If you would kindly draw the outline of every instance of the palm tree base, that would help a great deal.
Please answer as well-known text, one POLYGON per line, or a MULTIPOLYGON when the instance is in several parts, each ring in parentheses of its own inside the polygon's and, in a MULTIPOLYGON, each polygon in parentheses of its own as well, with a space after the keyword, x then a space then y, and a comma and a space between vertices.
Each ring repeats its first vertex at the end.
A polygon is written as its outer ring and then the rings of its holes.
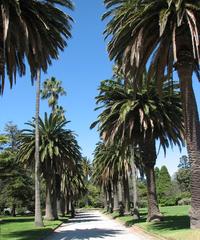
POLYGON ((36 222, 35 220, 35 226, 38 227, 44 227, 43 221, 42 223, 40 222, 36 222))
POLYGON ((44 219, 48 221, 51 221, 58 220, 54 217, 52 217, 44 216, 44 219))
POLYGON ((133 208, 135 209, 131 210, 131 215, 132 215, 134 220, 139 220, 140 218, 140 216, 138 208, 133 208))
POLYGON ((193 229, 200 229, 200 209, 196 210, 196 209, 191 208, 190 213, 190 228, 193 229))
POLYGON ((163 216, 162 214, 152 214, 152 215, 147 217, 147 222, 158 222, 162 221, 164 217, 163 216))

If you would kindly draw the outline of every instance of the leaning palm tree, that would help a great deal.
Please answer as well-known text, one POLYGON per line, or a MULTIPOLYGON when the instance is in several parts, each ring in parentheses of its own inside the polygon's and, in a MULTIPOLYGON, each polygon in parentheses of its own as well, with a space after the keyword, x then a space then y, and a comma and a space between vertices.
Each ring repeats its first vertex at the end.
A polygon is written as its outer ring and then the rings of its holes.
POLYGON ((36 137, 35 170, 35 224, 38 226, 43 226, 40 203, 39 167, 39 137, 38 124, 39 110, 40 76, 40 70, 46 72, 48 67, 51 63, 51 59, 58 59, 58 51, 63 49, 67 45, 65 39, 71 38, 70 30, 71 28, 70 23, 73 19, 60 10, 54 5, 56 4, 73 10, 73 6, 70 0, 65 0, 61 1, 55 0, 48 0, 40 1, 32 0, 28 1, 24 0, 5 0, 0 3, 1 7, 0 24, 1 33, 0 40, 0 90, 2 95, 5 82, 5 67, 9 79, 11 88, 18 72, 20 76, 25 75, 26 71, 25 61, 27 61, 30 68, 32 82, 34 79, 38 79, 36 102, 36 137))
POLYGON ((173 69, 177 70, 180 81, 180 85, 182 98, 187 147, 190 160, 192 164, 191 169, 191 191, 192 195, 190 217, 191 228, 200 228, 200 188, 199 184, 200 180, 200 138, 199 119, 197 107, 192 84, 192 76, 194 71, 199 79, 199 69, 200 57, 199 53, 200 27, 199 23, 200 15, 200 1, 182 0, 144 0, 123 0, 119 1, 113 0, 103 0, 108 10, 104 17, 110 16, 109 22, 105 31, 106 35, 111 37, 108 48, 110 58, 115 60, 123 70, 126 75, 133 81, 134 85, 139 85, 138 81, 147 64, 149 67, 149 80, 154 75, 158 83, 158 87, 160 90, 164 79, 172 77, 173 69))
POLYGON ((138 145, 141 151, 142 161, 147 180, 148 204, 148 216, 147 220, 150 221, 162 217, 159 210, 156 194, 154 168, 157 156, 156 151, 156 140, 159 140, 161 145, 166 153, 166 148, 170 145, 177 144, 180 148, 183 141, 183 137, 182 110, 180 100, 180 95, 178 91, 174 91, 171 85, 167 84, 163 89, 163 93, 162 97, 159 97, 154 84, 148 85, 147 82, 147 76, 144 74, 142 82, 142 88, 136 94, 127 83, 126 87, 122 81, 108 80, 102 82, 100 88, 99 87, 100 93, 96 98, 98 103, 103 104, 99 107, 103 109, 94 125, 99 124, 100 135, 107 144, 120 143, 122 147, 126 148, 130 146, 134 147, 138 145))

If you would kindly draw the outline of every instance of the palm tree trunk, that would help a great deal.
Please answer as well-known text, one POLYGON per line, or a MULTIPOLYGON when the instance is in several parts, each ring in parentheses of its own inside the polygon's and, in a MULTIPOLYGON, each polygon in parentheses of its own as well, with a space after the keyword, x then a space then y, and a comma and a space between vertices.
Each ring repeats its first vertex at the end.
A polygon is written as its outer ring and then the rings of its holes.
POLYGON ((44 226, 42 218, 41 206, 40 197, 40 165, 39 146, 39 115, 40 97, 40 71, 38 68, 37 72, 36 91, 36 104, 35 123, 35 225, 39 227, 43 227, 44 226))
POLYGON ((61 208, 61 178, 59 174, 56 174, 56 186, 57 200, 57 211, 58 215, 62 215, 61 208))
POLYGON ((57 204, 57 195, 56 184, 55 177, 54 175, 52 190, 52 205, 53 211, 54 219, 58 219, 57 204))
POLYGON ((122 186, 121 179, 120 181, 119 179, 118 186, 118 190, 119 202, 124 202, 123 199, 123 194, 122 191, 123 193, 122 186))
POLYGON ((118 193, 117 184, 114 184, 113 187, 113 210, 115 211, 119 210, 119 200, 118 193))
POLYGON ((151 140, 150 137, 146 137, 145 143, 143 146, 143 160, 144 168, 146 176, 147 183, 147 187, 148 207, 148 214, 147 221, 155 221, 153 220, 159 221, 161 220, 163 216, 162 215, 160 212, 158 205, 157 195, 156 188, 155 175, 154 168, 156 160, 156 153, 155 140, 151 140))
POLYGON ((136 170, 136 166, 134 162, 135 158, 134 160, 134 147, 131 147, 131 163, 130 161, 132 175, 131 176, 132 183, 133 187, 133 207, 132 214, 134 219, 139 219, 140 217, 138 208, 138 204, 137 189, 137 183, 136 170))
POLYGON ((130 200, 129 187, 129 183, 127 174, 124 172, 123 177, 123 183, 124 197, 125 207, 125 211, 127 214, 130 210, 130 200))
POLYGON ((65 215, 65 202, 64 195, 62 192, 60 202, 61 202, 60 207, 61 205, 61 216, 64 217, 65 215))
POLYGON ((178 73, 181 83, 181 89, 183 108, 186 140, 188 153, 191 164, 191 193, 192 197, 191 200, 190 221, 190 225, 192 229, 200 229, 200 184, 199 186, 200 180, 200 130, 198 110, 192 85, 192 81, 193 65, 188 63, 183 63, 178 65, 177 70, 178 68, 178 73))
POLYGON ((107 207, 108 204, 107 201, 107 193, 106 186, 103 186, 103 190, 104 204, 104 209, 107 210, 108 209, 108 205, 107 207))
POLYGON ((52 205, 52 198, 51 193, 52 189, 51 176, 49 177, 48 175, 48 178, 46 180, 46 204, 45 219, 48 220, 52 220, 56 219, 54 217, 52 205))
POLYGON ((68 193, 66 197, 65 195, 65 214, 69 214, 70 213, 69 206, 69 198, 68 193))
POLYGON ((14 202, 12 206, 11 215, 14 217, 16 217, 16 204, 14 202))
POLYGON ((108 187, 108 191, 109 205, 109 212, 112 213, 113 211, 113 205, 112 190, 111 183, 109 180, 108 187))

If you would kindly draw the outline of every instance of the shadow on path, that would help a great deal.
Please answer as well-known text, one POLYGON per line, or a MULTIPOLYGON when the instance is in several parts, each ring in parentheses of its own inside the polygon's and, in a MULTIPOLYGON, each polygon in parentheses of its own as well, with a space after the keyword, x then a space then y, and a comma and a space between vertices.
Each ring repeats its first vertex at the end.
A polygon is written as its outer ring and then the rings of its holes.
POLYGON ((92 228, 90 229, 83 229, 67 230, 62 232, 56 233, 55 238, 57 240, 70 240, 75 239, 73 240, 83 239, 85 240, 93 238, 102 238, 102 239, 106 237, 115 237, 116 234, 120 234, 121 230, 105 229, 92 228))

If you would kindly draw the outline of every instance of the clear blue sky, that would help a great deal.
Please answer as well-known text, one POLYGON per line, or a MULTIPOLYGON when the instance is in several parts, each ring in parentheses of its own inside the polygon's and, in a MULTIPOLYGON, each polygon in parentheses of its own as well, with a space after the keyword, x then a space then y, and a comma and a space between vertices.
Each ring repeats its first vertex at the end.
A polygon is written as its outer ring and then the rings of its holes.
MULTIPOLYGON (((92 153, 98 140, 98 135, 96 130, 90 130, 89 126, 97 118, 97 113, 93 111, 95 107, 95 101, 94 99, 97 94, 97 88, 101 80, 110 78, 112 74, 112 65, 109 60, 106 50, 106 44, 102 35, 105 25, 101 20, 101 16, 104 11, 103 0, 74 0, 77 9, 71 14, 75 21, 72 32, 73 36, 64 52, 60 54, 60 59, 52 64, 48 71, 48 74, 42 76, 42 81, 49 77, 54 76, 63 82, 63 86, 67 92, 67 97, 60 97, 60 103, 66 111, 67 119, 72 122, 67 126, 78 134, 78 142, 82 149, 83 156, 88 156, 92 161, 92 153)), ((20 129, 25 127, 24 123, 32 118, 35 113, 35 86, 31 86, 30 76, 27 70, 27 75, 22 78, 17 78, 17 83, 11 91, 7 81, 3 97, 0 97, 0 107, 1 111, 0 124, 0 132, 2 132, 7 121, 13 121, 20 129)), ((157 161, 158 166, 166 164, 171 174, 175 172, 181 155, 187 153, 184 149, 181 154, 175 147, 173 151, 169 150, 165 159, 162 152, 157 161)), ((49 111, 48 105, 46 101, 41 101, 41 116, 43 116, 45 111, 49 111)), ((198 100, 199 102, 199 93, 198 100)))

